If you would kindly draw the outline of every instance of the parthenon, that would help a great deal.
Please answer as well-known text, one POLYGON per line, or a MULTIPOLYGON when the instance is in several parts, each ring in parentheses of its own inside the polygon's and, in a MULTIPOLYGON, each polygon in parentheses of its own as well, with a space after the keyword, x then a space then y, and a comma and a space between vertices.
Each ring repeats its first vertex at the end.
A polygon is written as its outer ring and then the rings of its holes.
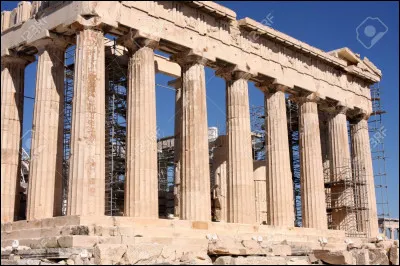
MULTIPOLYGON (((382 73, 372 62, 347 48, 325 52, 264 25, 250 18, 237 19, 234 11, 210 1, 123 1, 113 2, 91 1, 21 1, 14 10, 1 12, 1 214, 2 232, 13 235, 2 240, 2 248, 17 238, 21 244, 27 239, 16 231, 60 226, 115 226, 145 228, 163 236, 162 228, 177 228, 207 231, 218 234, 243 227, 243 236, 282 229, 292 242, 299 235, 318 243, 318 238, 340 239, 341 244, 346 237, 373 239, 379 236, 378 219, 368 127, 367 122, 372 112, 370 86, 380 81, 382 73), (112 217, 106 214, 107 144, 106 128, 107 110, 106 92, 112 78, 107 72, 107 64, 113 46, 108 44, 106 36, 111 35, 122 52, 117 59, 126 76, 126 135, 124 151, 124 166, 123 217, 112 217), (173 209, 168 217, 159 217, 159 176, 156 115, 155 73, 163 73, 176 79, 168 85, 176 89, 175 112, 173 209), (18 190, 21 167, 21 137, 23 116, 25 67, 37 60, 34 108, 26 209, 26 219, 17 222, 20 208, 18 190), (205 67, 214 69, 216 75, 226 80, 226 134, 217 138, 214 156, 210 159, 207 113, 205 67), (302 223, 295 233, 290 232, 295 226, 294 200, 287 112, 287 100, 298 106, 301 204, 302 223), (253 82, 265 96, 264 144, 265 159, 256 162, 253 156, 248 83, 253 82), (63 164, 65 109, 65 52, 70 46, 75 46, 72 109, 67 184, 63 181, 63 164), (161 51, 170 57, 159 56, 154 51, 161 51), (66 189, 66 201, 61 197, 66 189)), ((42 232, 28 239, 66 236, 46 235, 42 232)), ((71 248, 77 239, 71 236, 71 248)))

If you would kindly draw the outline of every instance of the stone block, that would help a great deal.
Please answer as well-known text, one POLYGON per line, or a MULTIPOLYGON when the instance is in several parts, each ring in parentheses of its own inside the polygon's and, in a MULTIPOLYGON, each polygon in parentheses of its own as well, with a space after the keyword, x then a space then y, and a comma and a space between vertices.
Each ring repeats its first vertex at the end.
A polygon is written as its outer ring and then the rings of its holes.
POLYGON ((40 237, 42 238, 23 239, 20 240, 20 245, 28 246, 32 249, 51 248, 55 248, 59 247, 57 240, 57 237, 40 237))
POLYGON ((315 253, 310 253, 308 256, 308 260, 309 260, 311 264, 317 264, 319 261, 314 254, 315 253))
POLYGON ((383 240, 385 241, 381 241, 377 243, 376 242, 376 247, 379 248, 386 250, 384 251, 389 251, 390 249, 393 245, 393 241, 389 240, 383 240))
POLYGON ((236 259, 230 256, 221 256, 217 258, 213 264, 216 265, 234 265, 235 260, 236 259))
POLYGON ((117 237, 112 236, 110 237, 106 237, 100 236, 102 237, 98 237, 98 242, 96 243, 101 244, 122 244, 122 237, 120 236, 115 236, 117 237))
POLYGON ((246 256, 248 257, 239 256, 234 259, 234 264, 232 265, 286 265, 286 261, 285 258, 281 257, 272 257, 266 256, 268 257, 258 256, 246 256))
POLYGON ((316 258, 328 264, 343 265, 349 265, 353 264, 353 256, 346 250, 338 251, 318 250, 314 250, 313 253, 316 258))
POLYGON ((311 264, 307 256, 302 256, 300 257, 287 257, 286 260, 286 265, 309 265, 311 264))
POLYGON ((385 250, 377 248, 375 249, 369 249, 369 255, 370 265, 389 265, 389 259, 387 255, 388 254, 385 250))
POLYGON ((246 255, 246 249, 240 242, 236 241, 232 238, 226 237, 220 237, 223 238, 219 240, 215 242, 216 243, 210 242, 208 245, 208 254, 217 255, 246 255))
POLYGON ((93 251, 94 258, 94 262, 99 265, 111 265, 119 263, 127 250, 127 245, 119 244, 96 244, 93 251))
POLYGON ((62 248, 77 247, 81 247, 83 248, 88 247, 92 247, 97 243, 99 242, 99 237, 95 236, 88 236, 74 235, 72 236, 62 236, 57 239, 58 245, 62 248))
POLYGON ((57 227, 55 228, 44 228, 40 229, 40 237, 52 237, 61 235, 61 228, 57 227))
POLYGON ((369 251, 366 249, 354 249, 350 251, 354 259, 356 265, 369 265, 369 251))
POLYGON ((362 244, 361 248, 364 249, 376 249, 376 245, 373 243, 365 243, 363 244, 362 244))
POLYGON ((142 264, 154 264, 157 259, 161 256, 162 252, 164 246, 159 244, 143 243, 144 244, 131 245, 127 245, 127 249, 121 261, 122 262, 126 264, 131 264, 131 265, 139 263, 142 264))
POLYGON ((180 259, 180 262, 184 264, 191 265, 212 265, 212 261, 210 257, 208 256, 206 251, 198 251, 196 252, 185 252, 180 259))
POLYGON ((273 254, 273 255, 278 256, 290 256, 292 253, 291 247, 288 245, 283 244, 279 244, 277 245, 273 245, 270 247, 273 254))
POLYGON ((41 237, 41 231, 40 227, 35 229, 18 230, 14 230, 10 232, 5 233, 7 232, 2 233, 2 239, 5 240, 10 240, 8 239, 14 240, 18 240, 26 238, 37 238, 41 237))
POLYGON ((312 243, 291 243, 290 245, 291 247, 293 257, 294 256, 304 256, 312 253, 312 250, 316 248, 314 244, 313 246, 312 243))
POLYGON ((390 248, 389 256, 390 262, 394 265, 399 265, 399 248, 398 246, 394 246, 390 248))
POLYGON ((195 229, 204 230, 208 230, 209 226, 208 222, 207 222, 196 221, 192 222, 192 228, 195 229))

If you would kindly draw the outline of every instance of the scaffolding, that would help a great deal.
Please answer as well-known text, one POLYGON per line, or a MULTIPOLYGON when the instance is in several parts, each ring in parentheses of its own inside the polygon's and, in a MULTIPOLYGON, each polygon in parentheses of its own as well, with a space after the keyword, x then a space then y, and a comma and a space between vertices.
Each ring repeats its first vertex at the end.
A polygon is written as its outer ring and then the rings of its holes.
MULTIPOLYGON (((127 90, 126 77, 126 69, 118 64, 117 57, 123 55, 124 51, 116 45, 115 39, 111 40, 107 39, 104 44, 111 50, 106 59, 106 76, 108 80, 106 87, 106 204, 105 214, 110 216, 121 215, 123 210, 125 171, 126 105, 126 94, 127 90)), ((336 228, 340 226, 332 220, 332 211, 343 211, 353 217, 363 217, 361 213, 367 211, 368 207, 359 198, 366 197, 365 178, 357 177, 351 162, 343 169, 336 169, 337 177, 333 177, 326 171, 333 171, 326 168, 324 170, 328 223, 328 228, 336 228), (333 207, 332 200, 343 198, 338 201, 333 207)), ((374 175, 377 192, 378 218, 390 218, 386 179, 386 165, 383 139, 385 135, 385 129, 382 122, 382 115, 386 112, 382 110, 379 84, 371 89, 371 96, 373 112, 369 122, 369 128, 371 136, 371 150, 374 163, 374 175)), ((174 170, 174 136, 158 139, 158 163, 159 195, 160 203, 160 218, 173 212, 173 206, 174 170)), ((74 76, 74 62, 75 46, 70 46, 65 53, 64 136, 63 173, 63 190, 62 213, 66 215, 67 198, 72 116, 72 107, 74 76)), ((302 226, 300 178, 300 163, 299 142, 298 105, 286 98, 286 106, 288 121, 288 135, 293 183, 295 226, 302 226)), ((250 110, 251 120, 253 160, 265 160, 265 106, 252 106, 250 110)), ((339 227, 348 232, 348 236, 365 236, 366 233, 359 231, 359 224, 339 227)), ((210 142, 210 157, 212 160, 213 142, 210 142)), ((213 173, 211 172, 211 186, 213 183, 213 173)), ((27 172, 22 175, 27 177, 27 172)))
MULTIPOLYGON (((301 202, 300 177, 300 163, 299 142, 298 119, 298 105, 294 102, 286 98, 287 123, 288 129, 288 138, 290 150, 290 157, 293 187, 294 204, 293 208, 295 219, 295 227, 302 227, 301 202)), ((254 160, 265 160, 265 110, 264 106, 250 106, 250 116, 252 135, 252 142, 253 156, 254 160)))
POLYGON ((68 47, 65 53, 64 68, 64 111, 63 144, 63 157, 62 182, 63 186, 62 195, 62 215, 66 215, 67 211, 68 190, 69 170, 69 162, 71 146, 71 138, 72 116, 72 107, 74 80, 74 67, 75 45, 68 47))
POLYGON ((250 117, 252 137, 252 152, 253 160, 265 160, 265 110, 264 106, 251 106, 250 109, 250 117))
POLYGON ((286 98, 287 121, 288 125, 288 134, 290 157, 291 168, 293 185, 294 213, 295 221, 295 227, 302 227, 302 220, 301 199, 300 176, 300 157, 299 134, 299 123, 298 104, 286 98))
POLYGON ((354 166, 356 162, 345 159, 336 169, 331 169, 332 173, 329 180, 325 181, 325 189, 328 189, 329 194, 326 194, 326 201, 328 221, 328 228, 331 229, 344 230, 349 237, 368 237, 368 230, 367 230, 369 222, 367 218, 368 216, 368 204, 366 200, 361 200, 367 198, 366 176, 359 176, 360 172, 354 171, 354 166))
POLYGON ((161 138, 157 141, 158 159, 158 187, 159 209, 159 217, 167 218, 169 214, 174 214, 174 182, 175 166, 174 159, 175 145, 175 140, 174 136, 168 136, 170 137, 161 138))
POLYGON ((390 218, 390 214, 388 198, 387 176, 386 167, 386 160, 384 140, 386 133, 386 129, 383 124, 382 116, 386 113, 381 103, 381 89, 379 83, 374 86, 371 89, 372 114, 368 121, 370 136, 371 151, 374 168, 374 177, 376 192, 376 196, 378 212, 378 218, 385 220, 386 219, 390 218))
POLYGON ((124 196, 125 165, 126 143, 126 107, 127 87, 126 68, 122 66, 119 58, 124 55, 124 48, 117 45, 115 39, 105 39, 106 53, 105 71, 106 83, 106 120, 105 127, 106 131, 105 136, 105 160, 106 166, 105 196, 106 198, 105 215, 114 216, 123 216, 124 196))

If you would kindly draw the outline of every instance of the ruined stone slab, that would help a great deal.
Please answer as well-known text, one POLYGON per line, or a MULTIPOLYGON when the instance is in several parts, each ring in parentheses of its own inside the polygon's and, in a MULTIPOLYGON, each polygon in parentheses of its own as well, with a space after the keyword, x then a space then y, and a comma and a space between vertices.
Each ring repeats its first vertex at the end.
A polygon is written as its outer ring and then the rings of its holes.
POLYGON ((390 262, 394 265, 399 265, 399 248, 397 247, 391 247, 390 250, 389 254, 389 258, 390 262))
POLYGON ((94 262, 99 265, 106 265, 115 264, 121 261, 122 257, 125 253, 127 250, 127 245, 119 244, 96 244, 93 251, 94 258, 94 262))
POLYGON ((313 255, 318 259, 324 262, 329 264, 342 265, 349 265, 353 264, 353 258, 351 254, 347 251, 346 250, 338 251, 333 251, 333 252, 326 250, 314 250, 313 255))
POLYGON ((223 257, 218 257, 214 263, 214 265, 286 265, 286 259, 282 257, 273 257, 253 256, 249 256, 245 257, 241 256, 237 257, 225 256, 221 256, 223 257))
POLYGON ((386 251, 382 249, 377 248, 375 249, 369 249, 369 255, 370 265, 389 265, 389 259, 386 251))
POLYGON ((369 265, 370 263, 369 255, 369 251, 366 249, 354 249, 349 253, 351 253, 354 259, 356 265, 369 265))
POLYGON ((273 255, 278 256, 283 256, 281 257, 290 256, 292 254, 292 250, 290 246, 288 245, 283 244, 279 244, 277 245, 273 245, 271 246, 271 250, 273 254, 273 255))

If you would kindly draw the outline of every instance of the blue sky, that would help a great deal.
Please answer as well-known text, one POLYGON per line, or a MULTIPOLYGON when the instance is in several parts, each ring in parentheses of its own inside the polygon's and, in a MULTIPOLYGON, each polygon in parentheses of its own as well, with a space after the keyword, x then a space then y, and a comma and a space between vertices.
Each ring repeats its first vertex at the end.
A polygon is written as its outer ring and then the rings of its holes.
MULTIPOLYGON (((385 144, 387 174, 388 194, 391 216, 398 217, 399 199, 399 104, 399 10, 397 2, 302 2, 249 2, 219 1, 219 3, 235 11, 238 19, 246 17, 250 17, 257 21, 261 22, 267 18, 273 17, 270 21, 273 28, 325 51, 329 51, 343 47, 348 47, 353 51, 369 58, 383 73, 383 78, 379 85, 382 89, 382 103, 387 113, 383 118, 386 131, 385 144), (387 26, 388 30, 378 42, 370 49, 365 48, 357 39, 356 29, 367 17, 377 17, 387 26)), ((215 77, 212 70, 206 69, 207 91, 208 121, 209 126, 217 126, 223 133, 225 129, 225 85, 222 79, 215 77)), ((168 136, 173 134, 174 118, 174 91, 158 86, 157 91, 157 123, 161 136, 168 136)), ((25 95, 34 97, 36 62, 26 68, 25 95)), ((28 131, 32 124, 33 100, 26 99, 24 108, 25 108, 24 132, 28 131)), ((263 96, 250 82, 250 104, 258 106, 263 105, 263 96)), ((1 10, 10 10, 17 6, 17 2, 7 2, 1 1, 1 10)), ((157 84, 166 85, 170 78, 158 74, 156 80, 157 84)), ((28 142, 23 145, 29 147, 28 142)))

